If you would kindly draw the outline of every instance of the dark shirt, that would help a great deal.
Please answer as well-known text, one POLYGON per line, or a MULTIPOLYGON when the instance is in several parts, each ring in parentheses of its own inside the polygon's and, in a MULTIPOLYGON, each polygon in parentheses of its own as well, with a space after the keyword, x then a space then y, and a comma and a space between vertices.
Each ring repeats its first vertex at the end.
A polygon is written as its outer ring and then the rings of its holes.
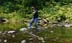
POLYGON ((35 10, 33 13, 33 18, 38 18, 38 10, 35 10))

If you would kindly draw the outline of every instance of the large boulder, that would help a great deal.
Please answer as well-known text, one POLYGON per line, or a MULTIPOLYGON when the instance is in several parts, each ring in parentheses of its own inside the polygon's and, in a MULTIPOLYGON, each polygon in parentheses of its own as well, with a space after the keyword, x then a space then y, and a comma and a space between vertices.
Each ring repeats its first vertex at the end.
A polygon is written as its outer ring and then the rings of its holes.
POLYGON ((0 23, 7 23, 8 21, 9 20, 4 17, 0 17, 0 23))

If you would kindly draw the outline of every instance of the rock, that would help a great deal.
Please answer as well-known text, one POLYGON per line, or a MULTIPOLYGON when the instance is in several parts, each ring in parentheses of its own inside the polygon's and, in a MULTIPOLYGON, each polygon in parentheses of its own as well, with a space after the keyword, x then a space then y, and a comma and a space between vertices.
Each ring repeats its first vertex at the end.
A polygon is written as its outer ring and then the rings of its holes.
POLYGON ((4 42, 6 43, 7 41, 5 38, 4 42))
POLYGON ((3 19, 5 22, 2 23, 8 23, 10 21, 7 19, 3 19))
POLYGON ((55 31, 50 31, 52 33, 55 31))
POLYGON ((6 35, 7 33, 7 31, 5 31, 1 34, 6 35))
POLYGON ((15 30, 11 30, 6 32, 8 33, 5 35, 12 36, 10 37, 15 38, 16 32, 15 30))
POLYGON ((42 37, 37 38, 40 40, 44 40, 44 38, 42 37))
POLYGON ((0 34, 2 34, 2 31, 0 31, 0 34))
POLYGON ((7 23, 8 21, 9 20, 4 17, 0 17, 0 23, 7 23))
POLYGON ((26 40, 22 40, 21 43, 26 43, 26 40))
POLYGON ((2 42, 2 39, 0 39, 0 42, 2 42))
POLYGON ((42 39, 42 43, 45 43, 44 39, 43 41, 42 39))
POLYGON ((10 31, 9 31, 6 33, 11 34, 17 32, 13 30, 10 31))
POLYGON ((27 31, 27 28, 21 28, 20 31, 25 32, 23 31, 27 31))
POLYGON ((43 42, 41 43, 45 43, 44 38, 42 37, 37 38, 43 42))
POLYGON ((64 25, 60 24, 57 24, 58 27, 62 27, 64 25))
POLYGON ((65 24, 64 27, 71 27, 72 25, 72 24, 65 24))
POLYGON ((28 39, 31 40, 33 40, 33 38, 28 39))
POLYGON ((12 38, 15 38, 15 35, 13 33, 12 38))

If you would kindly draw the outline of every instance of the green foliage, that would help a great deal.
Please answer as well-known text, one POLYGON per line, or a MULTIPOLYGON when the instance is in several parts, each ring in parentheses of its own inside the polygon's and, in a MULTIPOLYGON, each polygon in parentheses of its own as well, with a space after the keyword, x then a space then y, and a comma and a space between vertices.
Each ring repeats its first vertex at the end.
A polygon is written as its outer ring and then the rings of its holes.
MULTIPOLYGON (((28 24, 27 23, 26 25, 24 21, 28 21, 29 22, 32 17, 32 15, 31 12, 32 14, 31 9, 32 11, 31 6, 33 6, 34 5, 38 7, 39 11, 39 17, 41 18, 45 18, 50 21, 54 21, 58 20, 67 22, 71 22, 72 24, 72 2, 71 4, 72 0, 0 0, 0 17, 4 17, 9 20, 8 21, 7 23, 0 23, 0 30, 5 31, 3 30, 15 29, 19 29, 25 27, 27 27, 28 24)), ((63 38, 66 37, 70 38, 68 37, 72 38, 71 31, 72 29, 68 29, 61 27, 56 27, 58 28, 54 27, 56 28, 48 28, 48 30, 44 31, 42 31, 37 35, 42 36, 44 37, 45 35, 48 39, 50 38, 54 38, 54 39, 58 38, 62 38, 63 39, 58 39, 56 40, 60 43, 59 41, 61 41, 61 43, 62 43, 62 40, 64 43, 63 38), (55 33, 50 33, 51 30, 55 31, 53 32, 55 33)), ((24 35, 26 34, 22 35, 17 35, 16 39, 17 37, 17 41, 18 40, 25 38, 28 38, 24 35)), ((53 43, 52 40, 53 39, 50 39, 52 43, 53 43)), ((48 42, 48 41, 46 38, 47 42, 48 42)), ((20 32, 19 34, 21 34, 20 32)), ((28 34, 27 36, 29 36, 28 34)))
MULTIPOLYGON (((35 5, 35 6, 37 6, 39 10, 39 16, 40 16, 40 18, 45 18, 48 19, 49 21, 54 21, 54 20, 57 20, 58 18, 63 19, 63 18, 61 18, 61 16, 65 16, 66 19, 62 21, 71 22, 72 21, 72 3, 66 3, 66 2, 63 2, 61 0, 57 1, 57 0, 0 0, 0 17, 4 17, 7 18, 9 20, 9 23, 7 23, 7 25, 10 25, 6 27, 9 27, 9 28, 19 28, 24 26, 26 27, 26 25, 21 23, 20 21, 22 20, 23 18, 24 20, 31 19, 32 18, 32 14, 31 14, 32 12, 31 11, 32 9, 31 9, 31 6, 35 5), (15 25, 15 24, 18 24, 18 25, 15 25), (17 21, 18 21, 18 22, 17 21), (17 23, 16 23, 17 22, 17 23)), ((71 0, 69 0, 71 2, 71 0)), ((67 0, 66 0, 67 1, 67 0)), ((1 25, 2 26, 2 25, 1 25)), ((5 25, 4 25, 5 26, 5 25)), ((3 28, 3 27, 2 27, 3 28)))

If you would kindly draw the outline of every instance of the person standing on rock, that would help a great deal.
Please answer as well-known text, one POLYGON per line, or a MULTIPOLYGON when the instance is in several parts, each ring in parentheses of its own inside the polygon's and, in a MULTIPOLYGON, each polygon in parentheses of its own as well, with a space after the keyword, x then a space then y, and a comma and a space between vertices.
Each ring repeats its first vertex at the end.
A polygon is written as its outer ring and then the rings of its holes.
POLYGON ((33 15, 31 22, 30 20, 29 29, 33 28, 32 27, 32 24, 35 23, 35 31, 38 32, 38 15, 39 17, 38 13, 38 9, 34 6, 32 7, 33 15))

